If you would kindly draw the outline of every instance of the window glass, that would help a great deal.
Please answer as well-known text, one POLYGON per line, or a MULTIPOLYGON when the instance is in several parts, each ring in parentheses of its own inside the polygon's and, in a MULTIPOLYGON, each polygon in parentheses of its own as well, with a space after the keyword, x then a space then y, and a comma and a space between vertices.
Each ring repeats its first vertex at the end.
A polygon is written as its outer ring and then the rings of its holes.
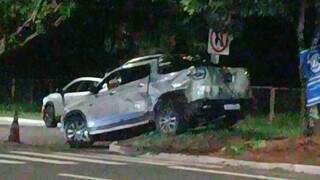
POLYGON ((76 92, 81 92, 90 91, 90 88, 97 85, 98 83, 99 82, 91 81, 79 81, 81 82, 77 82, 73 84, 69 87, 68 87, 66 91, 67 93, 76 92))
POLYGON ((77 92, 79 85, 80 87, 81 82, 77 82, 68 87, 65 91, 66 93, 77 92))
POLYGON ((108 77, 107 80, 108 88, 111 89, 137 80, 142 79, 150 75, 150 65, 141 65, 143 66, 139 66, 131 68, 123 69, 119 71, 115 72, 108 77))
POLYGON ((85 81, 81 82, 82 83, 78 86, 77 91, 77 92, 81 92, 90 91, 90 88, 94 86, 96 83, 97 82, 89 81, 85 81))

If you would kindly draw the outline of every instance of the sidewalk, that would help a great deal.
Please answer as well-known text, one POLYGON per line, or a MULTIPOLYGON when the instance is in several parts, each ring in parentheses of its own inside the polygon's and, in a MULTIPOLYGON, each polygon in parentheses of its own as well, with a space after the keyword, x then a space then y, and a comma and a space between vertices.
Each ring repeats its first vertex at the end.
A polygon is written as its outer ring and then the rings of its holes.
MULTIPOLYGON (((41 127, 45 126, 45 124, 43 120, 39 120, 29 119, 19 118, 18 121, 19 125, 22 126, 30 126, 41 127)), ((11 125, 12 121, 13 121, 13 117, 0 117, 0 125, 11 125)))
MULTIPOLYGON (((20 128, 19 126, 20 138, 22 144, 16 145, 12 147, 18 148, 27 146, 31 148, 41 148, 49 149, 47 148, 54 149, 67 149, 70 147, 65 143, 64 134, 60 132, 58 128, 45 128, 43 121, 39 120, 21 119, 19 117, 19 122, 20 128)), ((13 118, 0 118, 0 149, 11 144, 6 144, 5 141, 7 141, 10 133, 10 126, 13 118)))

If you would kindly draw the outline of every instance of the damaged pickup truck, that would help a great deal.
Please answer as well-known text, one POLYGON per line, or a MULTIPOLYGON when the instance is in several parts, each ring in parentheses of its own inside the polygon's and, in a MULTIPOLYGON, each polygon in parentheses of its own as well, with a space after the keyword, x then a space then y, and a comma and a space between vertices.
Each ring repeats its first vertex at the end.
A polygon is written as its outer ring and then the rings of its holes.
POLYGON ((228 68, 216 67, 212 65, 195 65, 191 62, 179 59, 171 58, 159 54, 136 58, 129 61, 120 67, 106 74, 101 82, 87 93, 82 95, 79 99, 70 105, 65 107, 64 113, 60 126, 65 133, 66 141, 73 147, 90 146, 95 141, 95 137, 102 134, 109 133, 150 123, 155 123, 157 131, 166 134, 174 134, 182 132, 187 128, 199 121, 224 121, 229 125, 233 125, 244 116, 243 106, 250 101, 249 80, 248 72, 242 68, 228 68))

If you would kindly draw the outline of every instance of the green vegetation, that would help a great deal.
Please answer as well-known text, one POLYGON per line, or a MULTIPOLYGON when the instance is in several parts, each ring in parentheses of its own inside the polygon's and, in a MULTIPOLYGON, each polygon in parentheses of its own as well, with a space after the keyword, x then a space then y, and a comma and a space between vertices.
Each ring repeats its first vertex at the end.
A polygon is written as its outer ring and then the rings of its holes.
POLYGON ((38 0, 13 1, 7 0, 1 0, 0 3, 0 55, 7 51, 24 45, 28 42, 41 34, 45 33, 50 26, 57 26, 63 21, 71 16, 71 12, 73 11, 75 6, 74 2, 68 0, 58 3, 56 1, 38 0))
POLYGON ((266 117, 259 117, 255 118, 249 117, 245 120, 240 122, 230 129, 220 129, 212 125, 192 129, 182 134, 175 136, 165 136, 155 132, 148 133, 132 139, 121 142, 122 144, 133 146, 141 150, 146 150, 156 152, 171 152, 176 153, 207 154, 211 152, 224 151, 230 155, 240 155, 246 152, 246 150, 257 150, 266 147, 267 141, 279 139, 292 138, 301 136, 303 132, 302 132, 300 116, 295 114, 281 114, 277 116, 275 120, 270 123, 266 117))
POLYGON ((235 131, 239 132, 245 140, 246 139, 277 139, 291 137, 297 137, 301 135, 302 135, 301 120, 301 116, 297 114, 281 114, 277 116, 275 120, 271 122, 267 120, 267 118, 260 116, 261 117, 251 118, 247 118, 246 120, 241 122, 235 127, 235 131))
MULTIPOLYGON (((41 110, 39 105, 35 104, 18 103, 17 105, 19 112, 19 117, 22 118, 35 119, 39 120, 42 119, 41 116, 41 110)), ((15 106, 10 104, 0 104, 0 117, 13 117, 14 113, 14 110, 15 106)))

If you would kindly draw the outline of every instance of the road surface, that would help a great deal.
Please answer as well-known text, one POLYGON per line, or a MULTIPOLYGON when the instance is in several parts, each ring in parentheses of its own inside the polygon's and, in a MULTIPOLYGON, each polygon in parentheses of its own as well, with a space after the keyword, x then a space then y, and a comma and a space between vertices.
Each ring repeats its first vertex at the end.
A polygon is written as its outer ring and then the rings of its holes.
POLYGON ((289 179, 320 179, 320 176, 315 176, 304 174, 293 173, 277 170, 268 171, 251 169, 242 167, 225 167, 217 165, 193 164, 187 164, 165 160, 160 160, 136 157, 117 155, 109 153, 107 146, 102 145, 87 149, 70 149, 64 141, 62 136, 57 129, 48 129, 40 126, 36 127, 24 126, 20 127, 21 134, 20 135, 24 144, 11 144, 3 142, 7 137, 9 125, 0 125, 0 179, 17 179, 21 180, 30 179, 79 179, 106 180, 110 179, 114 180, 131 179, 135 180, 148 179, 200 180, 213 179, 272 179, 276 180, 289 179))
POLYGON ((199 179, 203 180, 210 179, 272 179, 276 180, 287 179, 319 179, 319 176, 313 176, 302 174, 290 173, 275 170, 271 171, 265 171, 242 168, 225 167, 214 165, 205 165, 183 164, 162 160, 157 160, 108 154, 108 152, 102 153, 82 152, 79 150, 76 152, 65 152, 29 150, 21 148, 12 148, 0 152, 0 173, 1 179, 90 179, 140 179, 165 179, 186 180, 199 179))

